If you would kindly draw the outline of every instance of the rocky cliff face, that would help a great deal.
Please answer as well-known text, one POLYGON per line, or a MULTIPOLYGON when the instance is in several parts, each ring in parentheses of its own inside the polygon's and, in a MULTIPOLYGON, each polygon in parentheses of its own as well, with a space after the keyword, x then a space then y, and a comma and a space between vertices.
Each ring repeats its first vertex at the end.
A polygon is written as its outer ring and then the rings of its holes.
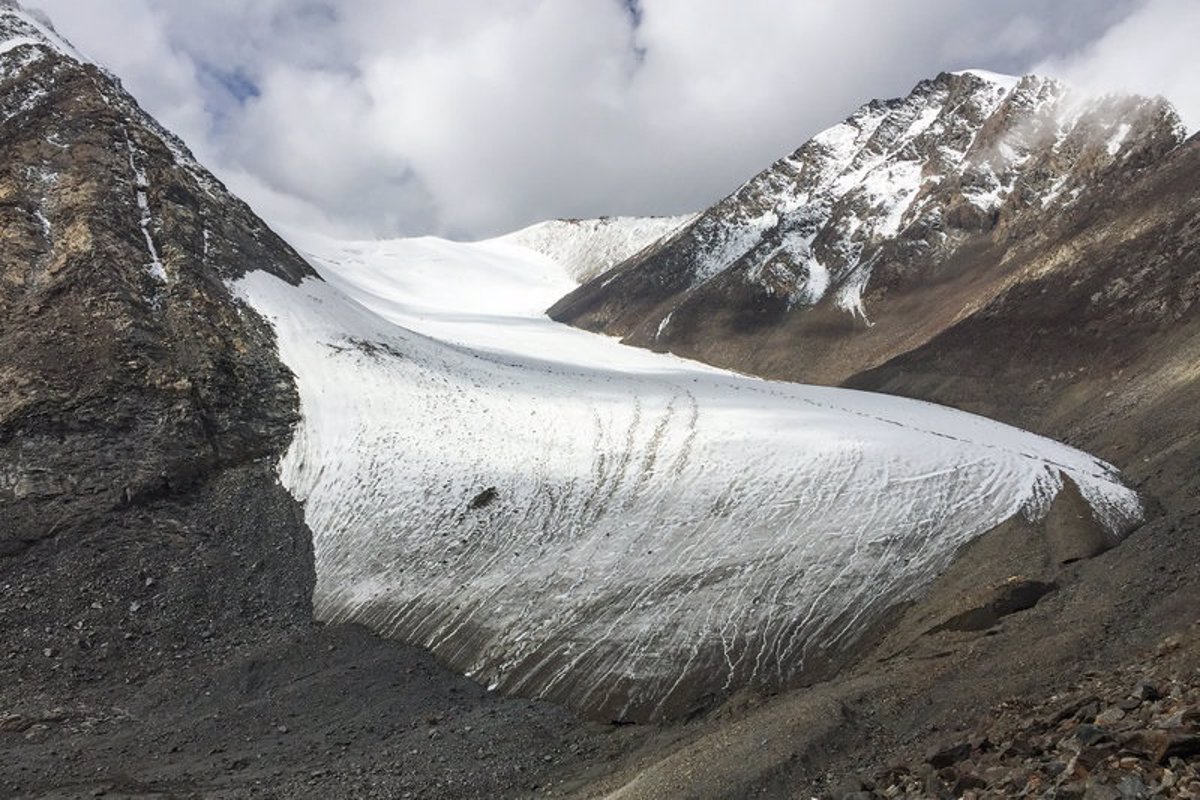
POLYGON ((271 464, 288 442, 298 403, 289 373, 278 360, 270 327, 229 295, 224 281, 259 265, 290 281, 312 274, 307 265, 192 159, 181 143, 149 118, 111 76, 82 58, 42 20, 8 4, 0 9, 0 360, 0 583, 6 587, 0 607, 7 657, 0 666, 7 685, 74 684, 112 674, 146 675, 205 637, 307 619, 310 613, 311 547, 298 505, 276 484, 271 464))
POLYGON ((823 132, 745 184, 679 232, 577 290, 549 309, 552 318, 626 337, 626 341, 777 377, 835 382, 913 346, 986 301, 1005 277, 1004 252, 1037 232, 1044 220, 1080 203, 1098 185, 1122 182, 1178 145, 1184 133, 1177 117, 1164 100, 1133 97, 1080 98, 1055 81, 1031 75, 1020 79, 966 71, 923 81, 904 99, 870 102, 841 124, 823 132))
POLYGON ((215 468, 251 463, 278 450, 287 439, 295 415, 295 397, 287 371, 274 359, 271 333, 233 301, 222 282, 258 264, 291 281, 311 273, 307 265, 192 160, 181 144, 149 119, 120 87, 97 67, 80 62, 30 18, 9 8, 0 18, 5 51, 0 56, 0 116, 3 120, 0 168, 0 346, 5 354, 0 402, 0 552, 11 555, 28 544, 54 535, 67 536, 100 515, 155 496, 183 491, 215 468))

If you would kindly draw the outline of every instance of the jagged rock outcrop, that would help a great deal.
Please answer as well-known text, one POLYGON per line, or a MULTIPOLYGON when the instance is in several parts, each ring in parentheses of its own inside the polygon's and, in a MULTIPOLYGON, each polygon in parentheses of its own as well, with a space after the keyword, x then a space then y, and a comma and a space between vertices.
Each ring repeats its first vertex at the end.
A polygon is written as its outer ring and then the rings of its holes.
POLYGON ((1053 80, 1032 76, 1018 79, 977 72, 945 73, 917 85, 907 98, 867 103, 846 121, 823 132, 700 215, 695 222, 561 299, 548 312, 557 320, 625 337, 625 341, 769 376, 832 383, 914 347, 986 302, 1006 281, 1005 253, 1011 246, 1035 235, 1044 220, 1082 202, 1097 185, 1121 183, 1177 146, 1184 133, 1177 116, 1164 100, 1124 96, 1083 99, 1053 80))

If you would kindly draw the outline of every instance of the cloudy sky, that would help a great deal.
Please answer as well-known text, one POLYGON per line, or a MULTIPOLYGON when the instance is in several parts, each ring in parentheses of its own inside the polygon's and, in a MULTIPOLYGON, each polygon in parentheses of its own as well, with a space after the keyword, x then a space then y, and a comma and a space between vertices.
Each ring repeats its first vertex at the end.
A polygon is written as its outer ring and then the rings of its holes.
POLYGON ((867 99, 903 95, 919 80, 945 70, 977 67, 1012 73, 1052 73, 1092 91, 1125 90, 1162 94, 1175 101, 1191 131, 1200 126, 1199 2, 1195 0, 905 0, 202 0, 27 0, 45 10, 77 47, 118 74, 148 110, 183 137, 202 160, 271 222, 316 226, 341 235, 381 236, 431 233, 461 238, 491 235, 549 217, 683 212, 705 206, 867 99))

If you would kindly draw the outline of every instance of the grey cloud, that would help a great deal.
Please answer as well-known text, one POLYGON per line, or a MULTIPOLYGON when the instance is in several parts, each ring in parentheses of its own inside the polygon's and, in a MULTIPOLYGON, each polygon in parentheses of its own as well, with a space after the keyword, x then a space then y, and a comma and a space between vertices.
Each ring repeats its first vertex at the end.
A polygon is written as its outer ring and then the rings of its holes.
POLYGON ((341 234, 378 235, 432 233, 467 237, 495 233, 548 217, 681 212, 702 207, 870 98, 902 95, 918 80, 946 69, 978 67, 1017 73, 1036 65, 1075 80, 1166 94, 1188 105, 1188 86, 1175 73, 1196 70, 1188 46, 1142 64, 1133 81, 1123 65, 1149 35, 1186 39, 1173 15, 1194 18, 1190 0, 1082 0, 963 3, 958 0, 914 0, 904 3, 687 0, 224 0, 207 4, 186 0, 40 0, 64 35, 119 74, 152 112, 183 136, 206 163, 272 221, 322 226, 341 234))

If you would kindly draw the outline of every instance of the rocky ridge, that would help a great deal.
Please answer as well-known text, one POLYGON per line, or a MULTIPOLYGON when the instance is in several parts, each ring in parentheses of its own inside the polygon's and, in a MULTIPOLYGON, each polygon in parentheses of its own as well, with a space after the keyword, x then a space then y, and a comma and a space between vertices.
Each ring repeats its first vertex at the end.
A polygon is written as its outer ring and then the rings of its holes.
POLYGON ((264 263, 288 281, 312 272, 240 202, 230 196, 103 71, 84 61, 38 20, 8 5, 0 10, 0 32, 7 36, 0 60, 0 116, 3 120, 0 222, 0 352, 0 581, 6 588, 2 613, 8 658, 0 666, 15 681, 75 681, 105 673, 110 657, 137 677, 174 658, 171 650, 225 623, 256 625, 269 618, 303 619, 308 613, 307 534, 298 507, 274 480, 269 460, 285 446, 296 418, 296 396, 286 369, 278 362, 270 329, 234 302, 223 283, 245 264, 264 263), (206 518, 198 507, 258 495, 257 514, 206 518), (242 587, 227 594, 194 581, 213 568, 242 587), (266 568, 277 552, 300 568, 266 568), (76 630, 61 631, 61 620, 71 620, 76 630))

